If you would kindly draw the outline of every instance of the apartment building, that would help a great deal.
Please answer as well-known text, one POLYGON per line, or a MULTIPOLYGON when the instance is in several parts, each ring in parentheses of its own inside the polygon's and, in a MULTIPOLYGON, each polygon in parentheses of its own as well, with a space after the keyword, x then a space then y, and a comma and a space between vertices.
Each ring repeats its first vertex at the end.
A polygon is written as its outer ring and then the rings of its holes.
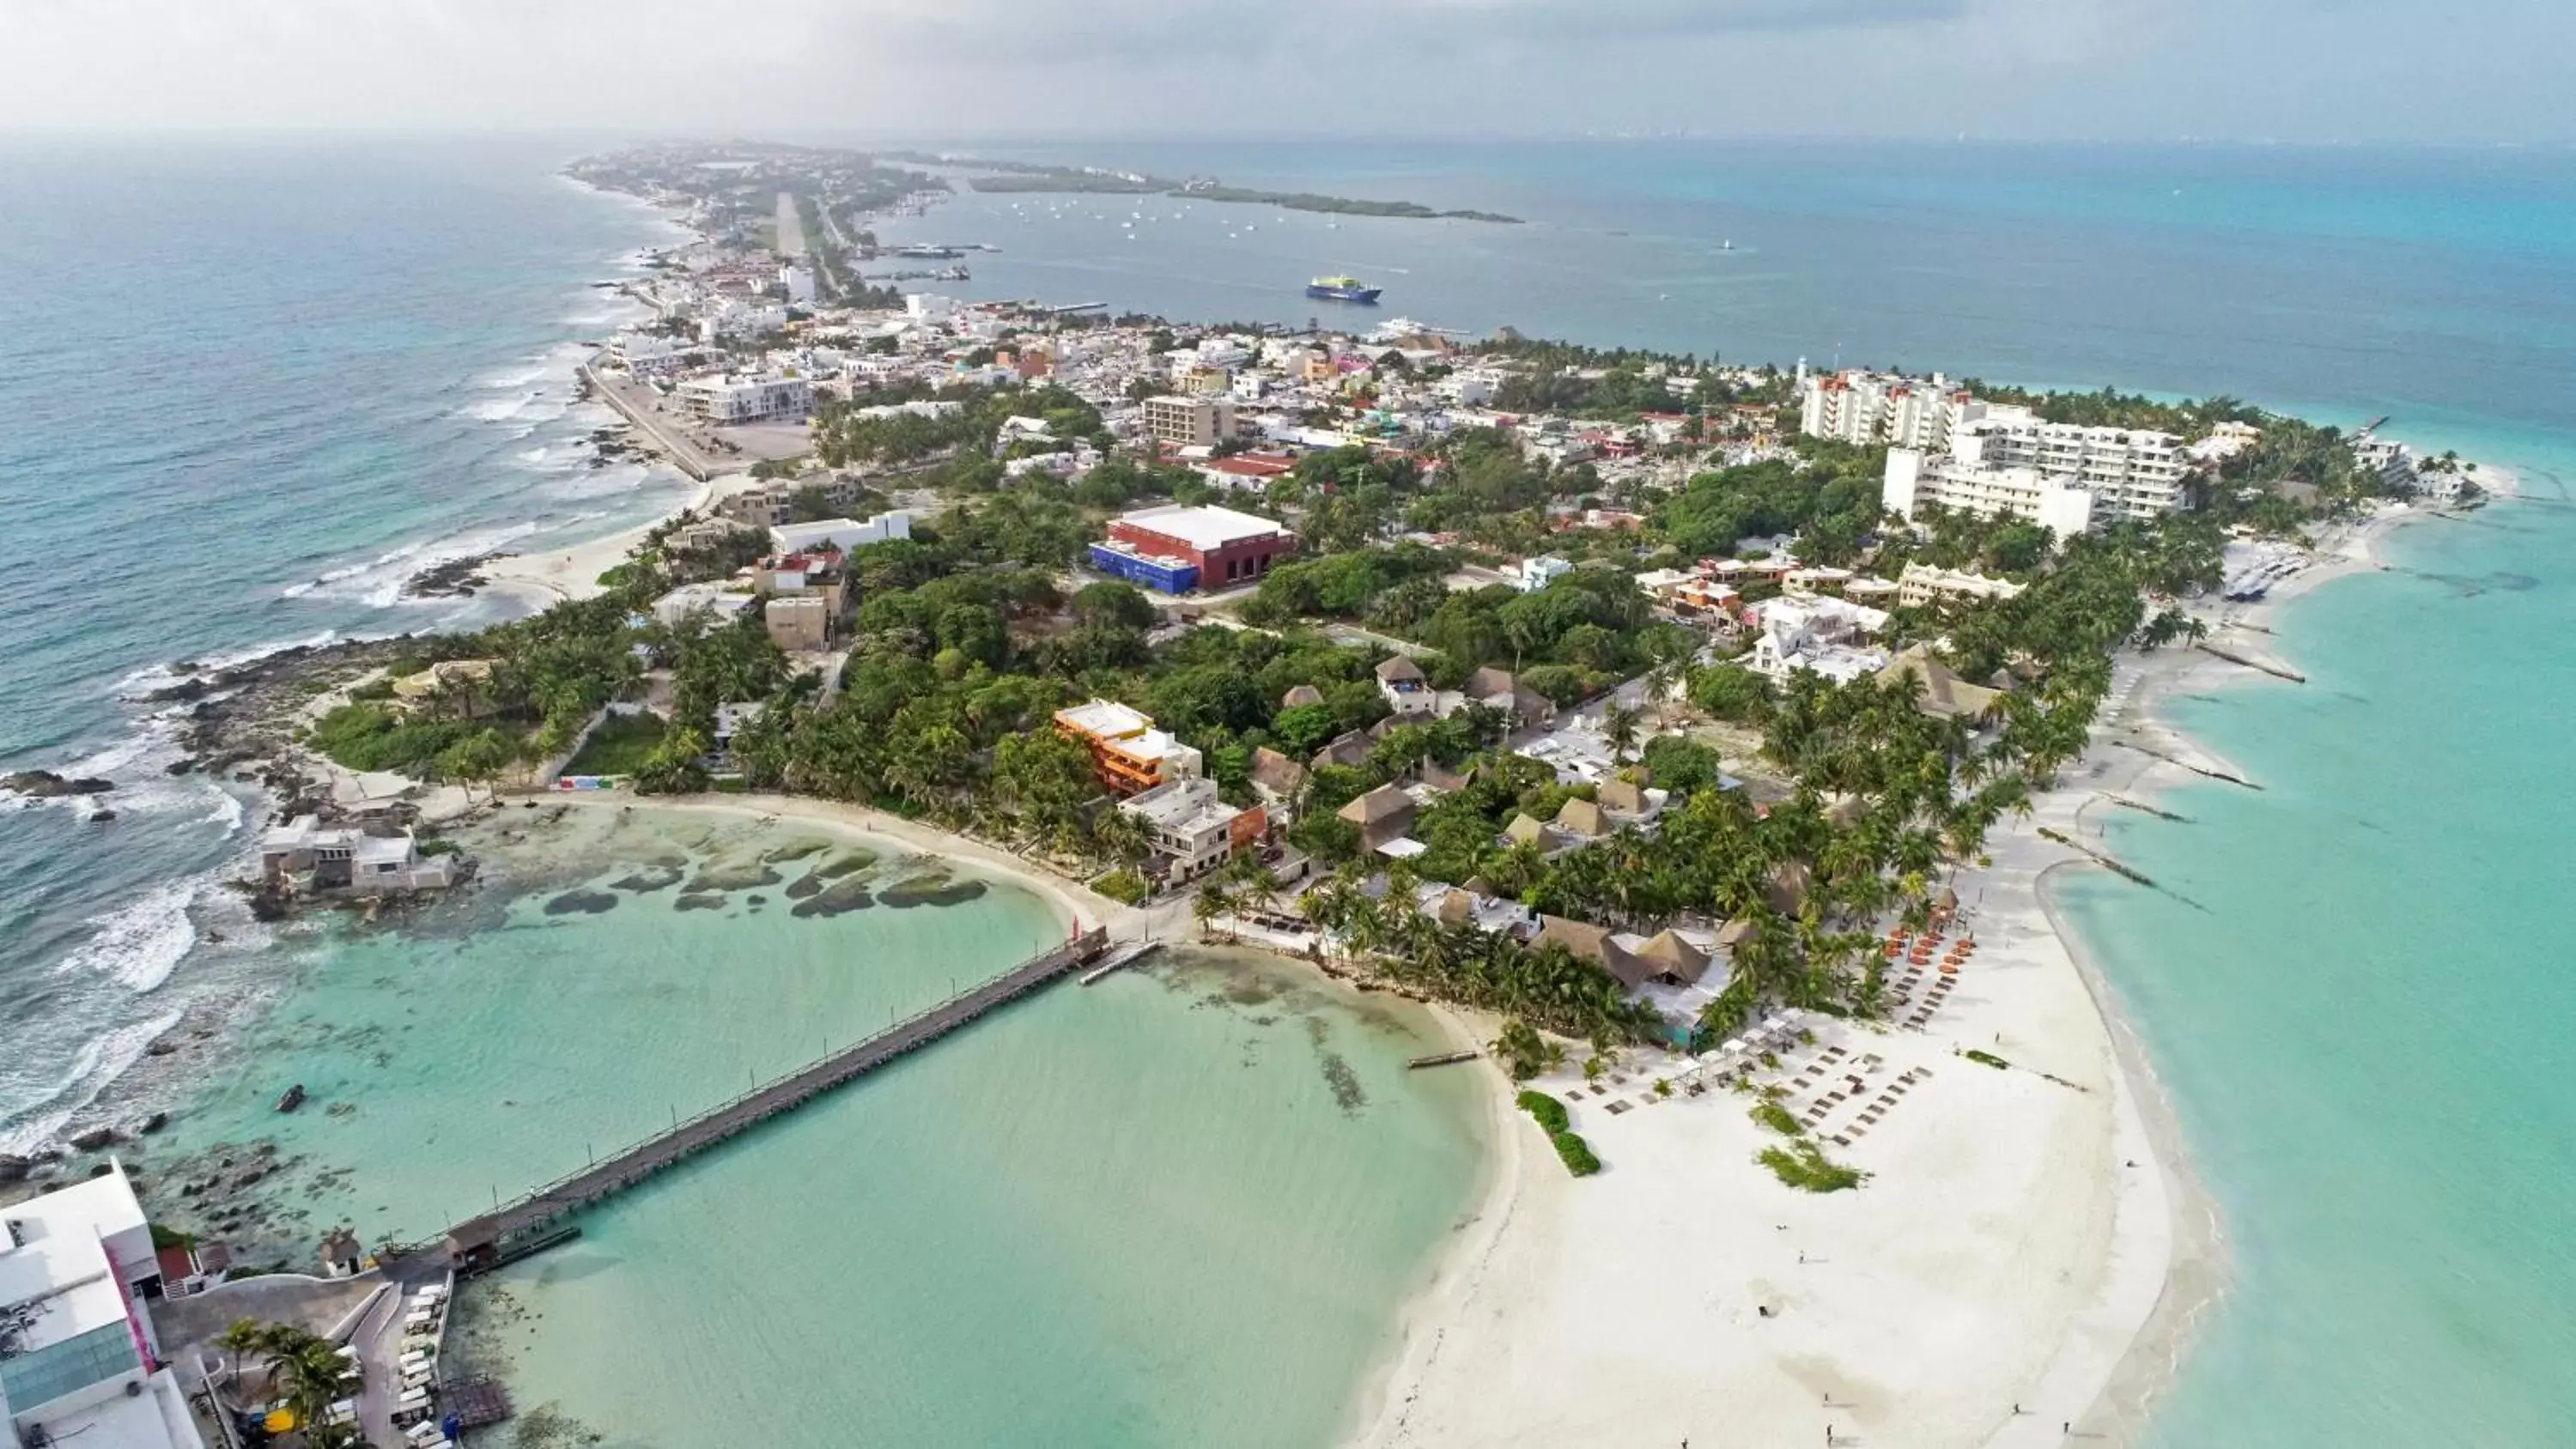
POLYGON ((118 1163, 98 1176, 0 1209, 0 1314, 9 1331, 0 1354, 0 1420, 14 1445, 107 1445, 119 1449, 202 1449, 203 1443, 175 1373, 161 1362, 162 1349, 148 1305, 163 1296, 165 1270, 133 1188, 118 1163))
POLYGON ((1142 407, 1147 434, 1157 441, 1180 447, 1209 447, 1235 436, 1235 407, 1231 397, 1162 395, 1146 399, 1142 407))
POLYGON ((2003 468, 1974 465, 1950 455, 1931 456, 1915 449, 1891 449, 1885 471, 1882 501, 1885 510, 1911 521, 1923 503, 1988 516, 2009 515, 2037 523, 2062 539, 2089 530, 2095 515, 2095 497, 2087 490, 2028 467, 2003 468))
POLYGON ((2105 523, 2119 517, 2146 519, 2179 510, 2185 505, 2184 482, 2191 463, 2177 436, 2159 431, 2044 422, 2028 408, 1976 405, 1965 409, 1948 442, 1951 455, 1968 468, 2031 469, 2047 479, 2086 490, 2092 497, 2096 518, 2105 523))
POLYGON ((1881 442, 1933 452, 1943 451, 1962 412, 1977 406, 1968 394, 1950 388, 1939 373, 1928 380, 1849 370, 1809 377, 1801 386, 1801 432, 1863 446, 1881 442))
POLYGON ((689 417, 721 426, 806 416, 812 409, 812 384, 804 378, 724 377, 684 380, 674 393, 689 417))
POLYGON ((1897 602, 1904 607, 1921 607, 1936 601, 1960 601, 2005 600, 2018 596, 2026 586, 2009 581, 1970 572, 1942 569, 1918 562, 1908 564, 1897 582, 1897 602))
POLYGON ((1241 810, 1222 802, 1216 782, 1196 777, 1180 779, 1145 790, 1120 803, 1118 809, 1143 821, 1151 838, 1162 878, 1173 883, 1196 878, 1224 864, 1236 851, 1257 845, 1267 827, 1267 816, 1261 806, 1241 810))
POLYGON ((1084 744, 1092 755, 1095 774, 1112 793, 1128 797, 1177 780, 1197 778, 1204 774, 1202 754, 1156 727, 1151 716, 1115 701, 1097 699, 1055 713, 1054 720, 1059 731, 1084 744))

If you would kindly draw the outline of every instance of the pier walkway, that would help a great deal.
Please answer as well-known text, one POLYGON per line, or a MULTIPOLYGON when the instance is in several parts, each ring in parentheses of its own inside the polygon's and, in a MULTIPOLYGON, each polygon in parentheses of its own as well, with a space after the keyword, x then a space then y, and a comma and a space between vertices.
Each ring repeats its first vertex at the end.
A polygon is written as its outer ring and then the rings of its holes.
POLYGON ((587 1167, 448 1230, 444 1250, 459 1272, 476 1273, 507 1259, 516 1243, 661 1171, 904 1056, 1097 960, 1109 946, 1106 931, 1095 928, 981 985, 894 1024, 885 1031, 843 1049, 587 1167))

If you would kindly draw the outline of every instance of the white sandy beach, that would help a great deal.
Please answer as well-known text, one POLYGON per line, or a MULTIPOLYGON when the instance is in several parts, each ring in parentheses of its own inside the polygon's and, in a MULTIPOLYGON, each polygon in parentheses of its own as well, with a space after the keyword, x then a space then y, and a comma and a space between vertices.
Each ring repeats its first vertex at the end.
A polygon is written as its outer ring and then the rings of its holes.
MULTIPOLYGON (((1920 1031, 1835 1023, 1763 1080, 1783 1081, 1826 1048, 1884 1058, 1863 1099, 1908 1069, 1929 1069, 1864 1138, 1827 1153, 1873 1175, 1860 1190, 1817 1197, 1784 1187, 1752 1159, 1779 1138, 1749 1119, 1752 1098, 1731 1091, 1656 1099, 1652 1081, 1683 1063, 1632 1058, 1608 1095, 1592 1096, 1570 1069, 1534 1084, 1562 1098, 1606 1170, 1575 1181, 1495 1078, 1500 1140, 1491 1191, 1425 1295, 1407 1311, 1402 1351, 1363 1404, 1360 1445, 1781 1444, 1844 1442, 1874 1446, 2054 1446, 2067 1428, 2107 1443, 2132 1442, 2227 1279, 2222 1224, 2194 1179, 2140 1043, 2047 899, 2054 874, 2098 867, 2039 834, 2041 826, 2098 847, 2097 812, 2193 775, 2114 740, 2228 771, 2154 718, 2155 700, 2252 674, 2199 650, 2124 660, 2094 748, 2024 820, 1998 828, 1990 865, 1956 882, 1978 948, 1949 1003, 1920 1031), (2002 1071, 1957 1054, 1973 1047, 2010 1061, 2002 1071)), ((2397 513, 2337 533, 2264 603, 2226 607, 2216 642, 2241 655, 2267 654, 2269 612, 2330 578, 2376 566, 2375 538, 2417 514, 2397 513)), ((1848 1103, 1817 1130, 1840 1131, 1848 1103)))
POLYGON ((747 474, 721 475, 696 487, 688 501, 656 520, 551 552, 495 556, 482 569, 486 588, 520 602, 531 614, 563 601, 592 597, 601 592, 598 576, 621 562, 653 529, 684 511, 701 511, 747 482, 747 474))

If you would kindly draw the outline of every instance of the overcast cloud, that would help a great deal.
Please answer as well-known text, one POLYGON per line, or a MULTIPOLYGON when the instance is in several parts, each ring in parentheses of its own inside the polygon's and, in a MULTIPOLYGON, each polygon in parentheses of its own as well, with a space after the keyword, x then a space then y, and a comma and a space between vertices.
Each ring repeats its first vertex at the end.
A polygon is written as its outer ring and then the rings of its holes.
POLYGON ((940 135, 1487 133, 1672 130, 1733 134, 2285 139, 2576 140, 2563 58, 2576 38, 2576 0, 2495 0, 2472 11, 2429 0, 1140 0, 55 0, 0 0, 0 129, 559 129, 940 135))

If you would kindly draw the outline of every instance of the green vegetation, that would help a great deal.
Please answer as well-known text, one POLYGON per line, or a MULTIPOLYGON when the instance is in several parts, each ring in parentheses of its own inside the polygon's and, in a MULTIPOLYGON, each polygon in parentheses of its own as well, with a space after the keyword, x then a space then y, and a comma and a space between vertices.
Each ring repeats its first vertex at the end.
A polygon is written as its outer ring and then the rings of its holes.
POLYGON ((1140 904, 1150 892, 1149 884, 1142 876, 1131 870, 1121 869, 1108 872, 1090 882, 1090 888, 1101 895, 1128 905, 1140 904))
POLYGON ((1763 1148, 1757 1160, 1788 1186, 1812 1193, 1827 1193, 1858 1188, 1866 1179, 1866 1173, 1831 1162, 1817 1145, 1806 1139, 1800 1138, 1784 1145, 1763 1148))
POLYGON ((1582 1137, 1570 1131, 1560 1131, 1551 1134, 1551 1141, 1559 1156, 1571 1175, 1579 1178, 1597 1174, 1601 1169, 1602 1164, 1582 1137))
POLYGON ((1968 1049, 1962 1054, 1969 1060, 1998 1069, 2008 1069, 2010 1065, 2008 1061, 2000 1057, 1979 1049, 1968 1049))
POLYGON ((1059 440, 1088 439, 1103 447, 1110 443, 1097 410, 1070 392, 1053 386, 983 388, 962 385, 935 393, 934 400, 957 403, 955 411, 931 418, 910 411, 876 418, 859 415, 870 408, 908 399, 865 396, 850 404, 830 399, 817 409, 812 426, 816 457, 831 468, 863 464, 895 465, 914 463, 945 453, 960 451, 987 458, 1003 421, 1015 415, 1041 418, 1059 440))
POLYGON ((1772 1131, 1786 1137, 1796 1138, 1804 1136, 1804 1128, 1798 1119, 1775 1101, 1766 1100, 1756 1104, 1751 1113, 1753 1120, 1772 1131))
POLYGON ((269 1399, 283 1402, 294 1414, 302 1441, 316 1449, 354 1449, 363 1443, 356 1423, 325 1423, 331 1406, 346 1395, 348 1365, 332 1341, 299 1327, 244 1318, 233 1321, 214 1341, 215 1347, 232 1358, 231 1376, 238 1382, 249 1364, 256 1362, 265 1374, 269 1399))
POLYGON ((1532 1116, 1550 1136, 1568 1130, 1570 1120, 1564 1104, 1548 1094, 1525 1089, 1516 1096, 1516 1104, 1532 1116))
POLYGON ((565 768, 565 774, 586 776, 635 775, 645 768, 665 739, 668 728, 661 716, 646 712, 629 715, 611 713, 595 728, 565 768))

